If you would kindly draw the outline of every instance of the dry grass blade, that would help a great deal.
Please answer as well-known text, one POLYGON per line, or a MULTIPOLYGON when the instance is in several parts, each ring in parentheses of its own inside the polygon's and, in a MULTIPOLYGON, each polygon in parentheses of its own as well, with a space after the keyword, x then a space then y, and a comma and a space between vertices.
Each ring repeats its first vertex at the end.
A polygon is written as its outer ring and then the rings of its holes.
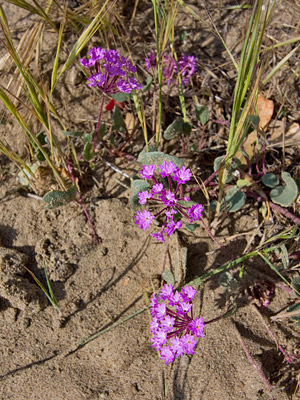
POLYGON ((63 66, 59 74, 59 77, 64 73, 78 55, 83 48, 84 48, 100 27, 102 25, 104 17, 108 12, 112 8, 116 2, 116 0, 110 1, 111 0, 106 0, 100 10, 89 25, 82 34, 76 42, 73 47, 71 51, 67 60, 63 66), (109 3, 109 8, 108 6, 109 3))
POLYGON ((295 53, 298 49, 299 49, 300 45, 299 45, 296 47, 285 56, 273 69, 262 82, 263 85, 267 83, 283 66, 295 53))
POLYGON ((65 25, 64 20, 60 25, 60 27, 58 35, 58 41, 57 45, 56 56, 54 62, 51 78, 51 86, 50 93, 52 94, 56 82, 57 76, 58 66, 60 50, 62 41, 63 33, 65 25))
MULTIPOLYGON (((56 24, 52 21, 48 15, 40 5, 34 0, 33 1, 36 6, 37 7, 32 6, 31 4, 24 0, 7 0, 8 2, 26 10, 41 17, 46 21, 53 27, 56 32, 57 30, 56 24)), ((50 2, 51 5, 52 1, 52 0, 50 2)))
POLYGON ((56 179, 60 186, 64 189, 66 188, 65 184, 59 173, 57 169, 40 143, 32 133, 21 115, 15 106, 6 94, 4 90, 0 86, 0 99, 15 118, 23 130, 24 130, 28 137, 30 142, 35 144, 36 147, 40 150, 44 157, 47 162, 51 168, 56 179))

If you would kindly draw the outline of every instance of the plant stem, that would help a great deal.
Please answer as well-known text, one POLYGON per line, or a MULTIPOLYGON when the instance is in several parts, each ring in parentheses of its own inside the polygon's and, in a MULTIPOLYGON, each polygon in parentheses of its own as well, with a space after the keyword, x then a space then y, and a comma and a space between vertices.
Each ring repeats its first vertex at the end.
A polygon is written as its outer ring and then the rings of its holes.
POLYGON ((104 103, 104 96, 102 93, 102 97, 100 105, 100 110, 98 119, 95 132, 94 134, 93 143, 93 152, 95 152, 96 147, 97 143, 97 139, 100 126, 101 122, 103 109, 104 103))

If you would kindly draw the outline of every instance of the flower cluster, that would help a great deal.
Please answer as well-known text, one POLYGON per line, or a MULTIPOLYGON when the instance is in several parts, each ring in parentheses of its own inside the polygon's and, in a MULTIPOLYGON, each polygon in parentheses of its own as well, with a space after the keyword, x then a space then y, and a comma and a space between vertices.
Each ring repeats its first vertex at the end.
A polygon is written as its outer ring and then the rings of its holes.
POLYGON ((197 338, 204 337, 204 323, 203 318, 193 318, 192 301, 197 291, 192 286, 186 286, 182 288, 181 292, 176 291, 173 294, 173 286, 165 284, 157 297, 154 293, 151 299, 151 306, 150 310, 152 317, 150 324, 150 330, 153 336, 150 340, 154 348, 160 352, 160 357, 167 364, 173 362, 175 358, 185 354, 194 354, 194 349, 197 342, 197 338))
MULTIPOLYGON (((163 67, 162 72, 163 76, 167 82, 168 85, 174 81, 174 76, 176 77, 178 74, 178 69, 181 76, 182 85, 186 85, 189 81, 191 77, 196 71, 196 61, 194 56, 185 55, 181 55, 178 59, 178 64, 170 52, 164 52, 162 56, 163 67)), ((151 51, 145 61, 146 66, 147 70, 156 68, 156 58, 155 54, 151 51)))
POLYGON ((88 85, 92 87, 99 87, 101 91, 107 94, 113 94, 119 92, 129 93, 134 89, 141 89, 141 86, 136 79, 129 75, 136 73, 136 68, 129 59, 119 55, 118 51, 110 49, 106 50, 99 47, 93 47, 89 52, 89 58, 87 59, 82 58, 80 61, 83 66, 89 69, 91 75, 88 81, 88 85))
POLYGON ((168 162, 164 161, 162 165, 159 165, 160 173, 161 178, 167 178, 169 188, 165 190, 163 183, 159 183, 155 177, 155 173, 156 165, 143 165, 141 172, 141 178, 153 181, 152 189, 143 191, 138 194, 140 204, 143 205, 150 199, 155 202, 164 206, 160 211, 153 215, 145 209, 142 211, 137 211, 135 218, 135 222, 139 227, 145 231, 151 224, 154 218, 164 214, 164 220, 160 232, 150 234, 160 242, 165 242, 164 233, 169 237, 177 229, 181 228, 182 224, 182 220, 178 219, 179 215, 186 217, 190 223, 198 220, 202 217, 203 207, 201 204, 194 204, 190 207, 185 206, 184 203, 189 202, 190 198, 183 195, 182 185, 189 181, 192 175, 191 171, 183 166, 179 168, 170 161, 168 162), (174 188, 174 181, 176 183, 174 188))

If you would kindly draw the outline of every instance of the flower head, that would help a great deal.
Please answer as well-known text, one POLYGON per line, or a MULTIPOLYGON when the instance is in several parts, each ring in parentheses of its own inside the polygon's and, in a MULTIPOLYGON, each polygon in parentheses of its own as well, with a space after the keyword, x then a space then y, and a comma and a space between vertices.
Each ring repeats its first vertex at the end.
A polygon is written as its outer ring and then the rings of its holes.
POLYGON ((151 179, 154 175, 156 166, 154 165, 143 165, 142 169, 140 173, 140 174, 143 179, 151 179))
POLYGON ((91 75, 88 81, 89 86, 98 87, 103 93, 110 94, 116 93, 120 91, 126 93, 131 93, 132 90, 137 89, 141 89, 141 86, 135 78, 131 77, 131 74, 136 72, 136 68, 129 59, 119 55, 118 51, 109 49, 106 50, 99 47, 94 47, 88 52, 89 58, 87 59, 80 59, 81 64, 90 70, 91 75))
POLYGON ((178 169, 177 166, 170 161, 168 162, 164 161, 162 165, 159 165, 159 167, 161 171, 160 175, 164 178, 171 175, 178 169))
MULTIPOLYGON (((196 61, 195 57, 187 54, 179 55, 177 63, 171 52, 167 51, 163 53, 160 61, 162 65, 162 73, 165 83, 169 84, 177 82, 177 76, 180 75, 181 79, 182 85, 186 85, 189 81, 191 77, 195 74, 196 70, 196 61)), ((152 50, 145 59, 145 64, 147 70, 156 68, 156 56, 152 50)))
POLYGON ((173 286, 166 283, 159 293, 158 298, 154 293, 151 299, 151 305, 150 312, 152 316, 152 320, 150 323, 150 331, 153 336, 150 340, 153 344, 152 345, 160 354, 161 359, 167 364, 173 362, 175 358, 185 354, 194 354, 194 350, 198 338, 204 336, 204 325, 203 318, 193 318, 192 305, 191 299, 194 297, 196 291, 190 286, 185 286, 182 290, 173 292, 173 286), (175 310, 170 308, 176 306, 175 310), (188 296, 189 300, 185 301, 188 296))
POLYGON ((184 184, 188 181, 189 181, 192 175, 192 174, 189 168, 187 169, 183 166, 175 172, 173 178, 173 180, 178 182, 180 184, 184 184))
POLYGON ((158 174, 167 181, 168 186, 166 189, 163 183, 159 182, 155 176, 156 165, 143 165, 140 174, 143 179, 151 180, 153 184, 151 189, 150 184, 148 189, 137 193, 139 200, 139 204, 144 205, 149 200, 157 204, 161 204, 162 208, 156 214, 151 216, 151 221, 143 221, 145 216, 150 217, 145 214, 146 210, 137 213, 135 217, 137 223, 141 229, 146 230, 150 225, 152 219, 160 215, 164 217, 164 221, 161 228, 160 232, 150 234, 159 241, 163 243, 165 241, 164 234, 168 236, 172 235, 176 230, 181 228, 183 223, 180 217, 185 217, 190 222, 197 221, 202 217, 203 207, 201 204, 195 204, 190 208, 184 205, 184 202, 190 202, 189 196, 183 196, 183 192, 182 185, 189 181, 192 175, 190 169, 182 166, 180 168, 171 161, 164 161, 159 166, 159 170, 158 174))
POLYGON ((139 227, 145 231, 151 224, 154 217, 149 211, 145 210, 141 211, 143 212, 137 211, 137 215, 135 217, 136 221, 135 223, 140 226, 139 227))

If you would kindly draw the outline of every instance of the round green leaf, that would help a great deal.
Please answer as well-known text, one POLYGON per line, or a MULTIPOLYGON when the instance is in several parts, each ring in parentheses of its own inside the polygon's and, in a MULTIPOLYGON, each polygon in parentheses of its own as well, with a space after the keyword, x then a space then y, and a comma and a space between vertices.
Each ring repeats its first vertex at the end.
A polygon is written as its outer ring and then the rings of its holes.
POLYGON ((170 124, 166 129, 163 136, 164 138, 164 139, 168 140, 168 141, 179 137, 183 134, 183 130, 184 122, 182 117, 179 117, 170 124))
POLYGON ((209 111, 207 107, 203 105, 201 106, 196 106, 196 118, 200 121, 202 125, 204 125, 208 122, 209 118, 209 111))
POLYGON ((138 162, 142 163, 144 165, 162 165, 164 161, 168 162, 170 161, 174 164, 179 168, 180 168, 184 165, 182 161, 178 158, 162 152, 141 152, 138 157, 138 162))
POLYGON ((233 212, 237 211, 241 208, 242 208, 245 203, 246 196, 244 192, 240 192, 237 187, 232 187, 234 188, 229 189, 228 193, 225 197, 226 204, 229 212, 233 212))
POLYGON ((285 183, 287 185, 283 186, 278 186, 273 189, 270 193, 270 196, 273 202, 282 206, 287 207, 292 205, 298 194, 298 188, 296 183, 289 173, 287 172, 283 172, 282 175, 282 179, 285 183))
POLYGON ((67 204, 76 198, 77 190, 77 189, 76 185, 74 185, 66 191, 60 191, 56 190, 49 192, 43 197, 43 201, 47 203, 48 204, 44 207, 47 209, 54 209, 56 208, 67 204))
POLYGON ((262 181, 264 185, 272 188, 276 187, 279 183, 279 179, 278 178, 275 174, 271 173, 268 173, 262 177, 262 181))
POLYGON ((162 275, 162 276, 164 280, 167 284, 171 284, 173 287, 175 283, 175 278, 173 273, 169 270, 165 270, 162 275))

